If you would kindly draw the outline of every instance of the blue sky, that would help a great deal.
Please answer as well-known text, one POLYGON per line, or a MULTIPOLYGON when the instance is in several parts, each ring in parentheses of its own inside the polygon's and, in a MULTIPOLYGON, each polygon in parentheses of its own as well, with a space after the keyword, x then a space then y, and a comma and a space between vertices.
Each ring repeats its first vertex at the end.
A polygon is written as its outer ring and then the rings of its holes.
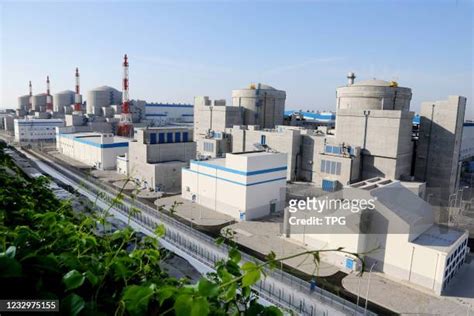
POLYGON ((335 108, 335 88, 346 83, 346 73, 353 70, 360 80, 374 78, 396 80, 403 86, 411 87, 413 91, 412 110, 418 110, 421 101, 441 99, 456 93, 468 97, 468 117, 473 117, 473 41, 472 2, 466 0, 434 1, 267 1, 254 3, 249 1, 127 2, 122 1, 64 2, 4 2, 0 1, 1 53, 1 107, 15 107, 17 96, 27 93, 28 79, 33 81, 34 93, 45 92, 45 76, 50 74, 52 92, 74 88, 74 70, 77 65, 81 72, 81 87, 83 92, 100 85, 121 86, 121 57, 127 52, 130 59, 130 97, 159 102, 192 102, 195 95, 208 95, 212 98, 230 99, 232 89, 244 87, 253 82, 263 82, 287 91, 287 108, 300 109, 330 110, 335 108))

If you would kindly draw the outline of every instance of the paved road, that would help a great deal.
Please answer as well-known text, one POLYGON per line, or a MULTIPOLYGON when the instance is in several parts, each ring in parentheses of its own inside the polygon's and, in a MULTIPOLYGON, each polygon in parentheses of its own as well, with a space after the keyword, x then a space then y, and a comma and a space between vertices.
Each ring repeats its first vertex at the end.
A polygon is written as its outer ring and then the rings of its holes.
MULTIPOLYGON (((276 305, 290 309, 304 315, 359 315, 363 313, 360 307, 356 313, 355 305, 319 288, 313 292, 309 292, 309 283, 280 271, 272 272, 255 286, 262 298, 276 305)), ((163 222, 166 226, 166 234, 161 240, 162 245, 186 259, 201 272, 205 273, 213 270, 214 262, 227 256, 227 248, 223 246, 217 246, 212 238, 197 231, 191 229, 183 224, 136 201, 129 201, 142 210, 140 214, 132 220, 131 226, 148 234, 153 234, 153 228, 158 224, 163 222)), ((97 192, 105 192, 107 197, 103 200, 99 199, 97 205, 102 208, 107 208, 107 199, 112 199, 115 195, 94 184, 83 178, 79 179, 78 175, 54 163, 43 156, 41 160, 24 151, 28 157, 34 161, 43 172, 65 183, 77 188, 79 192, 92 200, 96 200, 97 192), (42 160, 50 163, 45 164, 42 160), (55 165, 53 169, 50 164, 55 165), (83 185, 78 185, 81 181, 83 185)), ((127 211, 130 203, 125 200, 124 205, 114 209, 113 213, 127 221, 127 211)), ((259 261, 251 257, 243 254, 244 261, 259 261)))

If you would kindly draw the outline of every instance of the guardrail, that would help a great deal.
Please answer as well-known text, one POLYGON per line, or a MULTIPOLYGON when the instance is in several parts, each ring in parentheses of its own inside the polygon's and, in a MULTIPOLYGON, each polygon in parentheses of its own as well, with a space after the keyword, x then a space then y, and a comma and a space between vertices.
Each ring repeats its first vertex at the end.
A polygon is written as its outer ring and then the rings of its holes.
MULTIPOLYGON (((272 303, 281 307, 293 310, 304 315, 330 315, 327 306, 349 315, 360 315, 365 313, 363 308, 334 294, 319 287, 310 291, 310 283, 281 270, 271 270, 265 268, 266 278, 260 280, 253 288, 260 293, 261 297, 272 303), (285 292, 285 287, 291 288, 285 292)), ((132 199, 125 194, 121 203, 115 204, 113 208, 126 216, 130 216, 137 222, 153 231, 161 223, 165 224, 166 228, 163 239, 205 265, 213 268, 216 262, 227 257, 229 248, 226 244, 217 245, 214 239, 207 235, 194 229, 138 200, 132 199), (141 209, 142 213, 130 212, 132 208, 141 209)), ((112 203, 120 191, 105 184, 93 178, 85 179, 64 167, 59 167, 51 162, 49 158, 36 152, 28 152, 40 158, 51 167, 57 170, 64 169, 68 171, 66 176, 92 193, 106 203, 112 203)), ((263 261, 241 252, 242 261, 253 261, 260 265, 263 261)), ((364 315, 376 315, 375 313, 368 311, 364 315)))

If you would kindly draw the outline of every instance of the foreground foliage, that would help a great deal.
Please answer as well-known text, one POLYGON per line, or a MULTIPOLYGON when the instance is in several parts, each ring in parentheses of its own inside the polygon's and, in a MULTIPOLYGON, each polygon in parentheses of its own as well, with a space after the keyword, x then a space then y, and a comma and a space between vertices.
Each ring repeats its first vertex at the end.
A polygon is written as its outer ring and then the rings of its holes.
POLYGON ((158 238, 164 233, 164 227, 160 226, 156 229, 156 237, 139 237, 130 227, 107 234, 99 233, 98 226, 105 223, 104 217, 93 213, 78 213, 73 211, 69 202, 59 201, 47 187, 48 178, 27 179, 4 152, 1 146, 0 154, 0 297, 12 299, 28 298, 43 299, 59 299, 61 314, 76 315, 112 314, 145 315, 171 314, 184 315, 220 315, 226 314, 273 315, 282 314, 276 307, 262 307, 257 301, 257 294, 250 290, 250 286, 259 280, 260 274, 258 269, 239 268, 240 255, 237 250, 233 250, 229 259, 218 264, 216 273, 202 279, 196 284, 190 284, 187 280, 173 278, 164 273, 160 265, 168 253, 158 245, 158 238))
MULTIPOLYGON (((165 231, 165 227, 157 226, 154 237, 142 237, 129 227, 111 232, 106 229, 107 225, 108 210, 102 213, 95 212, 93 207, 73 210, 70 201, 59 201, 48 187, 49 180, 45 177, 29 180, 4 152, 4 144, 0 143, 0 299, 59 299, 61 313, 67 315, 174 315, 282 315, 282 311, 274 306, 262 306, 258 301, 258 293, 250 288, 264 276, 265 268, 274 269, 279 262, 300 256, 311 256, 318 267, 320 253, 328 251, 345 251, 341 249, 309 251, 278 259, 273 252, 268 255, 265 262, 241 262, 241 255, 232 239, 232 232, 228 231, 226 236, 217 239, 217 243, 227 242, 229 246, 228 259, 217 261, 214 272, 202 278, 195 284, 190 284, 189 280, 169 277, 160 266, 170 253, 160 247, 158 241, 165 231)), ((122 200, 119 194, 110 207, 122 200)))

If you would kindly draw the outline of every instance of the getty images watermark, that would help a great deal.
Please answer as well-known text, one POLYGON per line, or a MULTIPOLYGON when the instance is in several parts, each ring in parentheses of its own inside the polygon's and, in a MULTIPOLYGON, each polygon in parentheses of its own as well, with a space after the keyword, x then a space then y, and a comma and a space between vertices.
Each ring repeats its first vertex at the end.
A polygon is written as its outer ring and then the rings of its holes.
POLYGON ((288 217, 288 221, 290 225, 314 225, 318 226, 325 225, 346 225, 347 214, 354 214, 359 213, 364 210, 374 210, 375 206, 376 198, 368 199, 342 199, 330 198, 326 196, 325 198, 308 197, 305 199, 293 199, 289 201, 288 213, 294 214, 288 217), (326 216, 308 216, 300 217, 293 215, 299 211, 304 211, 306 216, 309 212, 318 214, 327 213, 326 216))

